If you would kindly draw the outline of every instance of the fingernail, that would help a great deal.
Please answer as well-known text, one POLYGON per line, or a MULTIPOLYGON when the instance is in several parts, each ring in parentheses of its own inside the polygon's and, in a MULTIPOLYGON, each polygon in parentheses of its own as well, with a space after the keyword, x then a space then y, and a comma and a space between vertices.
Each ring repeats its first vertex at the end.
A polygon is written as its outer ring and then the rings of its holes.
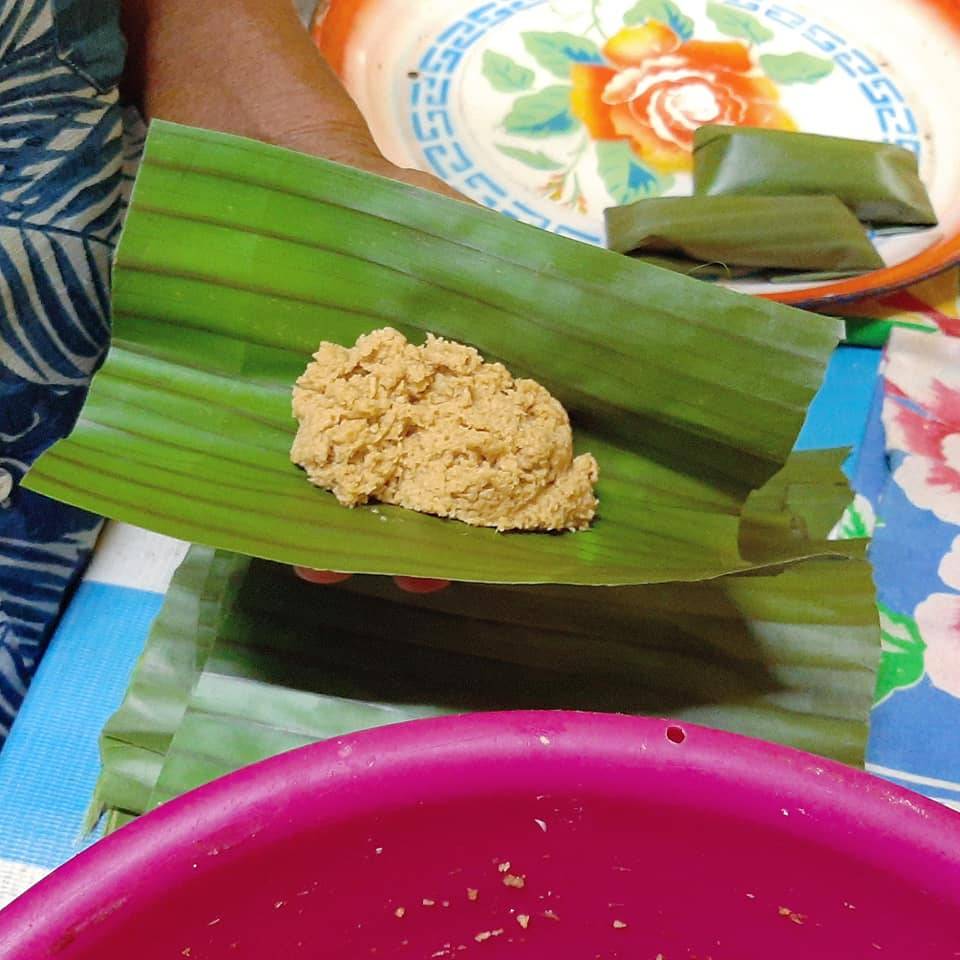
POLYGON ((316 570, 299 566, 295 566, 294 571, 298 577, 310 582, 320 584, 329 585, 345 581, 350 578, 353 574, 316 570))
POLYGON ((450 586, 450 580, 430 579, 398 576, 394 578, 397 585, 403 591, 415 594, 431 594, 445 589, 450 586))

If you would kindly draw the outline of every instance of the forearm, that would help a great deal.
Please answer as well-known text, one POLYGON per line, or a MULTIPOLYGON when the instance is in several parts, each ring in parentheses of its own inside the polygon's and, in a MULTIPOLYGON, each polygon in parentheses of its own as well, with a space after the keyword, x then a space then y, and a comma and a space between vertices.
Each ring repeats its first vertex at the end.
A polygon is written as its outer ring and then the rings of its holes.
POLYGON ((373 169, 384 163, 359 111, 313 45, 289 0, 124 0, 124 28, 129 47, 126 89, 141 105, 147 115, 256 138, 373 169))

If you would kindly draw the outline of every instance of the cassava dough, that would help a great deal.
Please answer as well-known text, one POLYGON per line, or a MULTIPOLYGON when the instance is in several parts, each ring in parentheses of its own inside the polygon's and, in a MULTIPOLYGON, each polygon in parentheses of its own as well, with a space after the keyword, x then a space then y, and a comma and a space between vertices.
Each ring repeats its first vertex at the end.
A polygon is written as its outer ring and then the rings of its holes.
POLYGON ((290 458, 306 470, 310 482, 332 491, 343 505, 353 507, 373 500, 500 530, 579 530, 589 526, 598 506, 592 489, 599 473, 595 459, 589 453, 574 458, 570 422, 563 407, 545 388, 530 379, 515 380, 501 363, 486 363, 474 348, 428 335, 425 344, 417 348, 395 329, 385 328, 360 337, 352 349, 324 341, 293 391, 293 412, 300 424, 290 458))

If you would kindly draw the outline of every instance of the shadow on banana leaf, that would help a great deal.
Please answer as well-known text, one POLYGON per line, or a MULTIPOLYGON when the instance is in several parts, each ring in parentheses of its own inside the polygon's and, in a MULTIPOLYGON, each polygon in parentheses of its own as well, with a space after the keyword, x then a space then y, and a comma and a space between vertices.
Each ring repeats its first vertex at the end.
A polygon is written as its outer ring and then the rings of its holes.
POLYGON ((527 708, 534 707, 719 716, 725 708, 747 707, 819 712, 862 722, 872 694, 872 647, 861 642, 874 632, 875 613, 858 599, 870 591, 869 573, 862 564, 821 559, 765 576, 733 577, 700 584, 618 588, 504 587, 458 584, 446 593, 425 597, 409 596, 376 578, 357 578, 348 585, 319 592, 315 586, 291 580, 288 569, 254 561, 245 574, 235 608, 225 616, 206 670, 286 686, 329 696, 464 710, 527 708), (834 581, 832 590, 816 589, 824 581, 834 581))
POLYGON ((310 742, 377 725, 451 712, 524 708, 562 708, 668 715, 791 745, 855 764, 863 762, 880 639, 873 587, 863 542, 829 543, 824 539, 850 498, 839 467, 844 452, 795 455, 774 480, 750 498, 741 529, 741 551, 753 561, 769 565, 750 574, 699 582, 623 587, 517 586, 462 583, 427 597, 403 593, 387 578, 356 577, 341 586, 324 588, 299 580, 286 566, 195 546, 178 573, 122 707, 107 725, 102 743, 104 769, 91 812, 109 810, 111 828, 163 801, 241 766, 310 742))
POLYGON ((741 530, 741 551, 752 561, 772 564, 754 573, 695 583, 610 588, 458 584, 445 593, 422 596, 404 594, 383 578, 361 577, 327 591, 291 578, 286 568, 255 560, 249 565, 222 622, 208 669, 286 685, 294 675, 299 689, 348 698, 424 704, 459 710, 542 707, 682 714, 724 704, 805 701, 840 716, 863 717, 871 695, 874 650, 842 642, 850 630, 861 626, 874 641, 876 620, 869 572, 860 543, 829 544, 840 556, 786 565, 783 557, 823 543, 850 494, 839 468, 841 453, 794 456, 773 482, 750 497, 741 530), (850 673, 864 672, 858 696, 850 697, 850 673))

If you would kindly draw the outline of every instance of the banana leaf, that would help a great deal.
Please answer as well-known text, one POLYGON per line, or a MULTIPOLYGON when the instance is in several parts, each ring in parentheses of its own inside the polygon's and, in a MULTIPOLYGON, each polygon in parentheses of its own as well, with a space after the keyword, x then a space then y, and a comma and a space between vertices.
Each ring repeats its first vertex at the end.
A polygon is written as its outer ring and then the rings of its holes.
POLYGON ((811 284, 848 278, 862 274, 862 270, 818 271, 802 271, 798 273, 779 273, 775 270, 759 270, 754 267, 745 267, 719 262, 703 262, 679 256, 633 254, 637 259, 647 264, 674 271, 693 278, 705 281, 730 281, 749 278, 762 279, 772 283, 786 284, 795 283, 811 284))
POLYGON ((783 274, 772 272, 767 274, 766 279, 773 283, 785 284, 800 283, 806 284, 823 283, 844 279, 859 275, 863 271, 851 270, 838 270, 836 271, 802 271, 798 273, 787 273, 783 274))
POLYGON ((212 551, 194 547, 181 564, 171 584, 120 707, 107 722, 101 737, 102 770, 86 826, 91 829, 103 808, 108 807, 127 813, 142 813, 154 787, 172 738, 183 718, 191 692, 213 646, 220 607, 229 600, 230 577, 224 570, 231 562, 229 555, 215 558, 212 551), (215 580, 217 595, 212 594, 209 580, 215 580))
POLYGON ((692 580, 750 568, 738 551, 739 517, 745 498, 783 466, 842 328, 837 321, 721 290, 511 221, 503 216, 335 164, 248 140, 162 123, 152 124, 113 275, 113 346, 72 435, 38 460, 26 483, 44 494, 179 538, 278 561, 351 572, 443 577, 471 581, 613 584, 692 580), (311 487, 287 458, 295 427, 290 411, 291 386, 322 339, 351 345, 360 334, 390 324, 418 343, 427 331, 474 345, 488 358, 545 384, 571 412, 578 452, 591 451, 600 463, 600 515, 590 531, 565 535, 504 534, 389 507, 345 509, 331 495, 311 487))
MULTIPOLYGON (((775 565, 791 555, 810 552, 811 545, 825 541, 830 537, 837 522, 851 502, 853 496, 842 468, 850 453, 849 447, 831 450, 794 453, 774 478, 748 498, 741 530, 740 545, 743 555, 755 563, 775 565)), ((862 544, 856 541, 844 542, 833 543, 833 548, 844 556, 857 558, 862 555, 862 544)))
POLYGON ((777 575, 734 576, 697 584, 618 587, 602 602, 581 592, 605 588, 542 587, 543 596, 531 599, 528 586, 462 585, 443 598, 408 600, 383 581, 352 583, 322 600, 322 627, 318 632, 309 586, 298 583, 283 566, 242 558, 236 562, 249 578, 241 609, 231 611, 168 752, 151 799, 151 807, 238 767, 295 747, 357 729, 448 712, 525 708, 587 709, 672 716, 785 743, 856 764, 863 763, 867 717, 874 684, 877 633, 868 566, 837 571, 838 561, 811 559, 777 575))
POLYGON ((919 173, 916 154, 898 145, 768 129, 709 125, 696 130, 694 142, 694 183, 697 196, 755 196, 834 195, 850 208, 860 220, 871 224, 933 226, 939 222, 919 173))
POLYGON ((829 196, 696 196, 646 199, 605 210, 608 248, 621 253, 679 255, 707 265, 714 262, 756 268, 786 268, 797 271, 866 271, 884 267, 884 262, 868 238, 862 226, 838 198, 829 196))
MULTIPOLYGON (((843 558, 813 560, 703 583, 604 588, 457 585, 443 593, 421 598, 402 593, 380 578, 357 578, 332 590, 300 582, 281 566, 194 547, 175 578, 167 605, 194 611, 194 620, 161 614, 122 707, 103 733, 103 770, 94 810, 109 809, 112 825, 243 764, 322 738, 397 720, 475 709, 560 707, 668 714, 783 742, 861 764, 880 642, 872 586, 863 543, 846 543, 843 558), (163 700, 141 694, 160 685, 150 675, 165 676, 164 659, 174 656, 169 634, 175 623, 183 651, 192 648, 204 665, 193 675, 183 670, 175 717, 163 700), (119 741, 133 754, 139 749, 150 763, 150 777, 125 789, 114 751, 119 741), (148 738, 143 720, 154 710, 156 731, 148 738), (202 632, 215 623, 212 646, 202 632)), ((793 455, 783 470, 748 502, 743 530, 747 554, 770 559, 786 552, 782 541, 804 542, 800 552, 814 552, 849 501, 850 493, 839 468, 846 451, 793 455)))

